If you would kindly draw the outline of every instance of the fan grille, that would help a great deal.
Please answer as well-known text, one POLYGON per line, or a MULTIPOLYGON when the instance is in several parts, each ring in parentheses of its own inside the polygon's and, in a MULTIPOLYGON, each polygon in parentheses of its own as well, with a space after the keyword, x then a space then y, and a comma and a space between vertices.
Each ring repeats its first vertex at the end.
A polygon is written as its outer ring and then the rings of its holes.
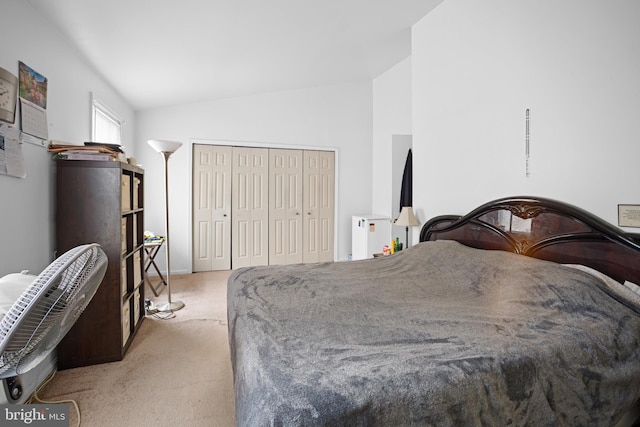
POLYGON ((108 259, 98 244, 78 246, 68 251, 48 266, 19 298, 0 322, 0 375, 4 376, 7 372, 19 374, 27 371, 44 359, 49 352, 54 349, 75 322, 95 293, 105 274, 108 259))

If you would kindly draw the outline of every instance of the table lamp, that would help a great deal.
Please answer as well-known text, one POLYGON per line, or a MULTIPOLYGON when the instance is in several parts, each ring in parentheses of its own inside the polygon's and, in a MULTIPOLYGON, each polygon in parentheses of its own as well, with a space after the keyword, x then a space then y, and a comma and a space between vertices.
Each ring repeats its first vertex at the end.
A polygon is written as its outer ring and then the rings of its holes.
POLYGON ((401 226, 405 226, 406 230, 406 248, 408 248, 408 231, 409 227, 418 226, 419 223, 414 214, 412 207, 408 206, 403 206, 399 216, 394 222, 395 225, 401 226))

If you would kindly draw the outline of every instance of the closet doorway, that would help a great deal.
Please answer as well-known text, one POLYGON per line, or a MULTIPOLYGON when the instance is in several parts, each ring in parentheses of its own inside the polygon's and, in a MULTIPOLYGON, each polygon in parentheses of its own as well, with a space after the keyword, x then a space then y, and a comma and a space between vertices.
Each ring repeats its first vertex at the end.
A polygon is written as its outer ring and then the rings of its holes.
POLYGON ((219 145, 193 144, 193 240, 193 271, 227 270, 248 266, 334 261, 335 172, 335 153, 330 151, 226 146, 219 145))

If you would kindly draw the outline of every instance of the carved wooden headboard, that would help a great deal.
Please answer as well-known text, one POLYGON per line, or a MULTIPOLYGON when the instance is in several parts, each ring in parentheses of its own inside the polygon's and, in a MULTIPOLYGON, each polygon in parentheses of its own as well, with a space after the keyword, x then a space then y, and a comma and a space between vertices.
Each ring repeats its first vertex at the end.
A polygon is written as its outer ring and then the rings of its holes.
POLYGON ((428 221, 421 229, 420 242, 444 239, 453 240, 475 248, 507 251, 560 263, 585 265, 596 269, 621 282, 628 280, 640 285, 640 243, 640 236, 624 232, 611 224, 580 208, 561 202, 549 199, 530 197, 511 197, 492 201, 481 206, 464 216, 449 215, 439 216, 428 221))

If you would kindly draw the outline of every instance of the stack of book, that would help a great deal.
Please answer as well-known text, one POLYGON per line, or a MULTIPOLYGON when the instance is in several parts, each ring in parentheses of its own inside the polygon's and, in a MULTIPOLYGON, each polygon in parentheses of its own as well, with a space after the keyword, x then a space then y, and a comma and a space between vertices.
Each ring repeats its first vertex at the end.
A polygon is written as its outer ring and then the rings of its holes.
POLYGON ((145 236, 144 240, 144 244, 149 245, 158 244, 164 241, 164 237, 162 236, 151 236, 149 237, 145 236))
POLYGON ((119 153, 123 152, 120 146, 116 146, 112 144, 85 143, 85 146, 56 143, 52 141, 49 146, 49 151, 54 153, 54 159, 73 160, 86 160, 109 161, 119 161, 119 153))

